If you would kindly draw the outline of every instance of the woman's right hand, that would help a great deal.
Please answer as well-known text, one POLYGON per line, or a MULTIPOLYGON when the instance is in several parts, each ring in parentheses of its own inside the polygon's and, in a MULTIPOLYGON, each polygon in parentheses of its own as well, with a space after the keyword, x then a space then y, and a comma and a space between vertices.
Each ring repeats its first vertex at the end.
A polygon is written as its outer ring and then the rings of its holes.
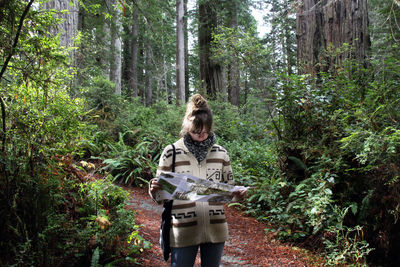
POLYGON ((157 192, 157 191, 161 189, 162 185, 157 181, 157 178, 154 178, 150 180, 150 192, 153 194, 157 192))

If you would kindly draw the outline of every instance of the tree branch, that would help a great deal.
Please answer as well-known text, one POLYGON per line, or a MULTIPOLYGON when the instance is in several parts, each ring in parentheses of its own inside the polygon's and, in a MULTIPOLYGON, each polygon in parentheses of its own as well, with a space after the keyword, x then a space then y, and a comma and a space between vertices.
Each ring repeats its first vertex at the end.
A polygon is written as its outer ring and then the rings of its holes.
POLYGON ((13 45, 10 53, 6 59, 6 60, 1 70, 0 75, 0 81, 1 81, 3 74, 4 74, 9 62, 11 59, 14 53, 15 48, 17 47, 19 36, 21 32, 24 20, 30 8, 34 1, 35 0, 30 0, 30 1, 26 7, 20 19, 19 24, 16 35, 14 39, 13 45))
MULTIPOLYGON (((19 38, 20 33, 21 33, 24 20, 30 8, 34 1, 35 0, 30 0, 23 13, 20 19, 19 24, 17 31, 10 53, 6 59, 4 64, 2 67, 0 74, 0 83, 2 79, 2 78, 11 59, 17 46, 19 38)), ((0 96, 1 105, 2 117, 2 122, 3 120, 2 126, 3 130, 2 139, 2 146, 1 150, 5 152, 6 132, 6 121, 5 123, 6 117, 6 109, 4 101, 2 97, 0 96)))

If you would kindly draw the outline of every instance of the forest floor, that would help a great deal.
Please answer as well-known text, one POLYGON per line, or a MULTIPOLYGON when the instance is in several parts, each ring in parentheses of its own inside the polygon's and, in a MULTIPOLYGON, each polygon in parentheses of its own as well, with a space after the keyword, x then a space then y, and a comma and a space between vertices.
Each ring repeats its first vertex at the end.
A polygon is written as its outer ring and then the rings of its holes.
MULTIPOLYGON (((274 240, 271 235, 265 233, 266 225, 247 215, 233 207, 226 207, 226 211, 229 228, 229 238, 225 245, 224 253, 222 259, 221 266, 317 266, 322 266, 323 260, 318 256, 314 255, 310 252, 285 243, 274 240)), ((163 260, 162 253, 159 243, 159 231, 162 207, 153 202, 149 196, 146 188, 128 187, 123 188, 130 192, 130 196, 129 207, 136 211, 136 219, 135 223, 141 225, 140 235, 153 244, 152 248, 146 251, 140 256, 139 260, 140 266, 154 266, 161 267, 170 265, 170 261, 166 262, 163 260)), ((200 266, 200 260, 197 256, 195 267, 200 266)))

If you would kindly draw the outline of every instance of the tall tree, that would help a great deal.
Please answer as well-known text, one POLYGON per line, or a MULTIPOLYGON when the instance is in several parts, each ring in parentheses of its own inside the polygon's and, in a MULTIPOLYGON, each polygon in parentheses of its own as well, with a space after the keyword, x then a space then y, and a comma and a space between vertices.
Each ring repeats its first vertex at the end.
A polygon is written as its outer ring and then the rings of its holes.
POLYGON ((121 18, 122 14, 122 7, 118 0, 112 5, 114 10, 112 19, 111 38, 111 50, 112 52, 110 74, 110 80, 115 83, 115 93, 121 96, 121 91, 122 69, 122 42, 121 38, 122 30, 121 18))
POLYGON ((177 100, 177 104, 181 104, 185 102, 185 61, 184 54, 185 50, 184 41, 184 0, 177 0, 176 3, 176 72, 176 76, 177 92, 176 96, 177 100))
POLYGON ((400 58, 400 53, 398 53, 398 47, 400 44, 400 0, 368 0, 369 14, 369 18, 371 25, 371 48, 374 52, 374 57, 381 59, 389 57, 387 56, 392 56, 396 58, 400 58))
POLYGON ((131 56, 129 70, 130 76, 128 80, 128 83, 132 93, 133 98, 134 97, 138 97, 138 42, 139 30, 138 9, 139 11, 138 4, 139 0, 133 0, 134 5, 133 7, 133 11, 132 18, 133 20, 131 36, 132 40, 131 49, 131 56))
MULTIPOLYGON (((68 49, 72 47, 74 39, 78 35, 79 15, 79 9, 78 0, 52 0, 44 4, 44 9, 53 9, 58 11, 55 17, 62 19, 62 22, 51 29, 51 31, 54 35, 59 34, 60 36, 60 46, 66 47, 68 49)), ((76 56, 76 49, 70 49, 69 52, 70 59, 69 62, 72 67, 77 67, 76 56)), ((77 87, 78 79, 75 79, 72 87, 77 87)), ((69 92, 73 93, 74 89, 69 92)))
POLYGON ((349 58, 354 59, 360 62, 364 62, 366 58, 366 53, 370 45, 368 30, 368 23, 367 0, 348 0, 336 1, 324 0, 320 1, 316 0, 302 0, 297 11, 297 27, 298 59, 301 68, 301 72, 315 74, 321 71, 333 71, 336 66, 340 66, 344 60, 349 58), (351 49, 345 49, 341 52, 335 55, 322 53, 330 50, 334 53, 337 48, 342 48, 345 44, 349 45, 351 49))
MULTIPOLYGON (((239 107, 240 103, 240 87, 239 83, 240 79, 240 74, 238 64, 238 59, 236 55, 234 55, 234 58, 231 58, 229 66, 228 75, 228 98, 230 103, 239 107)), ((230 4, 228 13, 229 15, 229 24, 230 28, 232 28, 234 32, 237 32, 238 24, 238 14, 237 5, 239 4, 236 0, 228 2, 230 4)))
POLYGON ((188 0, 184 0, 184 51, 185 57, 184 55, 185 61, 185 102, 187 102, 189 97, 189 62, 188 57, 189 59, 188 39, 188 0))
POLYGON ((274 60, 272 68, 276 70, 284 69, 287 74, 292 74, 296 66, 296 20, 293 9, 297 0, 266 0, 265 3, 269 9, 268 16, 263 17, 271 27, 268 33, 265 37, 266 42, 273 52, 274 60))
POLYGON ((145 49, 145 64, 146 68, 145 71, 145 105, 149 107, 152 103, 153 92, 152 91, 152 48, 150 42, 150 40, 146 40, 145 49))
POLYGON ((217 26, 217 8, 216 1, 208 0, 199 0, 198 7, 198 45, 200 72, 200 79, 202 86, 202 90, 205 90, 207 94, 211 99, 215 99, 218 92, 222 91, 223 81, 222 69, 221 65, 212 59, 211 45, 212 41, 212 35, 217 26))
POLYGON ((61 24, 57 25, 57 28, 53 28, 53 33, 56 34, 60 33, 60 45, 66 47, 71 47, 73 44, 73 39, 77 34, 78 24, 78 20, 79 8, 77 0, 52 0, 44 4, 44 9, 53 9, 59 11, 57 14, 57 17, 63 20, 61 24))

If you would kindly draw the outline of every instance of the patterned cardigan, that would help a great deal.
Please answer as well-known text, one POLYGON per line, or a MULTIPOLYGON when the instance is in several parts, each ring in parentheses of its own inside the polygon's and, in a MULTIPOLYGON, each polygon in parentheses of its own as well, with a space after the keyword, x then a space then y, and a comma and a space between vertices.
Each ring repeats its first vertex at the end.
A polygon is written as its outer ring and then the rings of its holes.
MULTIPOLYGON (((218 203, 185 201, 181 200, 174 200, 172 210, 172 228, 170 232, 170 243, 171 247, 184 247, 206 243, 218 243, 226 241, 228 237, 228 226, 226 220, 224 206, 218 203)), ((190 154, 181 137, 175 144, 176 150, 175 172, 180 173, 187 173, 201 178, 230 184, 234 183, 231 165, 228 153, 222 146, 214 145, 210 148, 205 159, 199 163, 191 152, 190 154)), ((172 171, 172 158, 173 150, 170 144, 164 150, 161 156, 157 172, 157 176, 163 171, 172 171)))

